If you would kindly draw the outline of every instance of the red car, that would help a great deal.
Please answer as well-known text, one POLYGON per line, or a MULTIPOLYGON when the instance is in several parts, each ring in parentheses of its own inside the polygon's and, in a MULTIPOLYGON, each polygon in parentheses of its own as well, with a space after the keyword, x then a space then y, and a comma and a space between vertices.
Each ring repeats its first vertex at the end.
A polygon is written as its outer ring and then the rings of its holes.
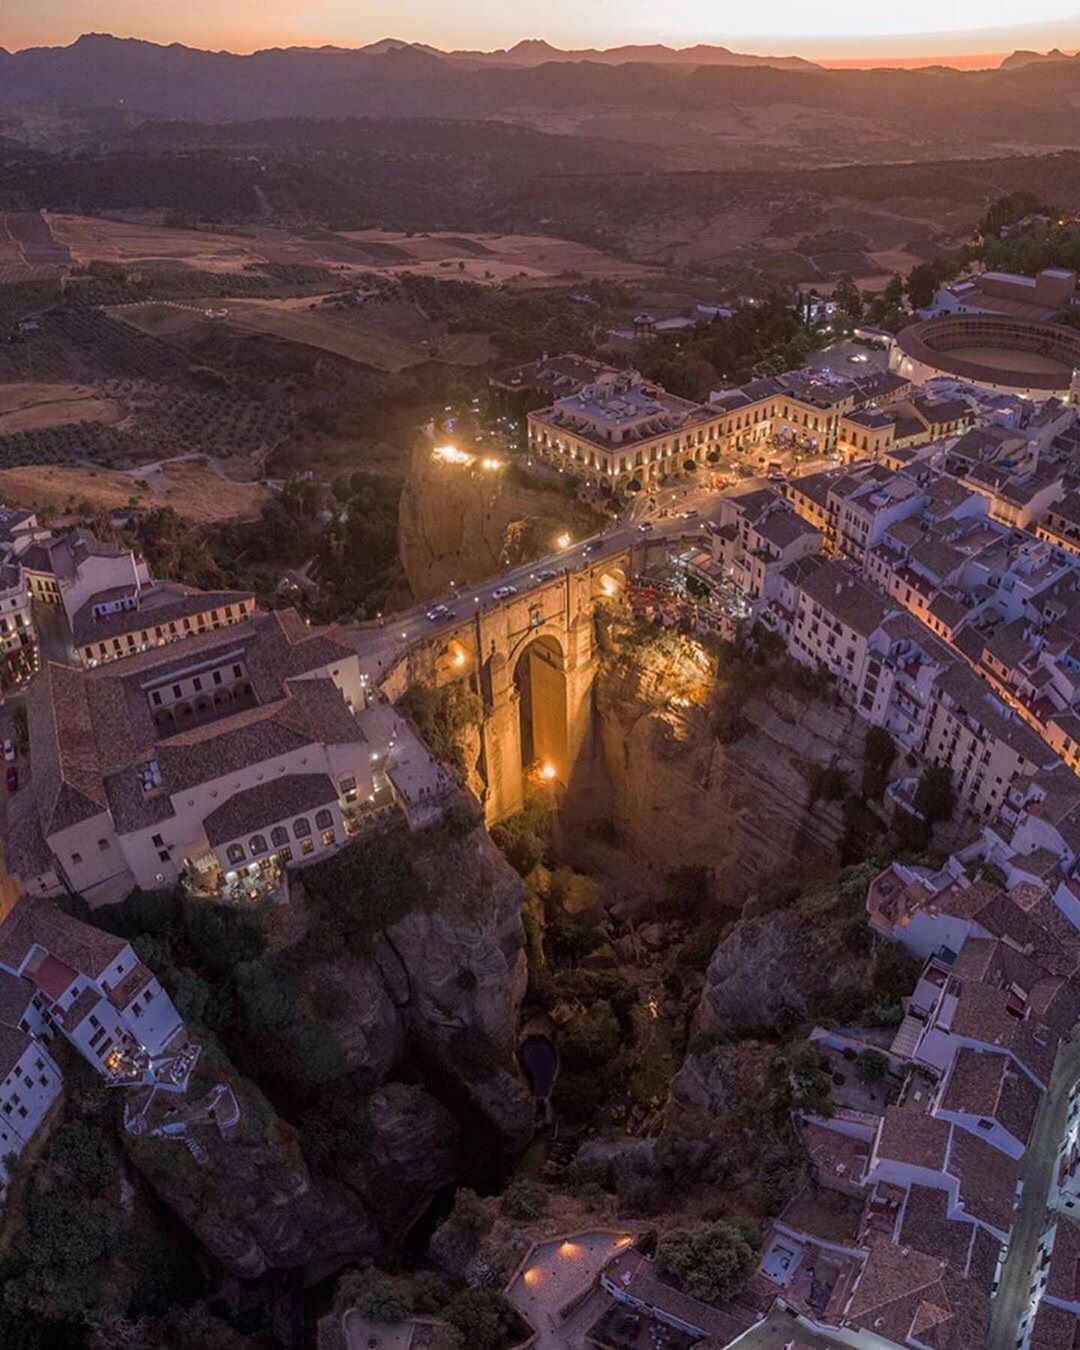
POLYGON ((8 793, 13 793, 17 791, 19 781, 18 768, 14 765, 7 767, 6 774, 6 785, 8 793))

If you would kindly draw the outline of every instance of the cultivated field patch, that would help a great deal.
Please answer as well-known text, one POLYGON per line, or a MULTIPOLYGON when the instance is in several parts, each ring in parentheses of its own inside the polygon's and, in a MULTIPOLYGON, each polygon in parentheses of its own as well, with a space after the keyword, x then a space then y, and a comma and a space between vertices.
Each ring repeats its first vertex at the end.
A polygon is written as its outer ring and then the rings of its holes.
POLYGON ((227 481, 194 460, 171 461, 152 471, 123 472, 70 465, 39 465, 0 469, 0 496, 4 501, 24 507, 40 509, 49 505, 61 513, 70 510, 114 511, 128 508, 136 498, 142 507, 169 506, 195 524, 206 524, 232 519, 245 519, 257 516, 270 491, 258 484, 227 481))
POLYGON ((0 384, 0 435, 33 430, 76 422, 115 423, 123 417, 124 409, 117 401, 104 397, 97 391, 84 385, 64 383, 27 383, 0 384))

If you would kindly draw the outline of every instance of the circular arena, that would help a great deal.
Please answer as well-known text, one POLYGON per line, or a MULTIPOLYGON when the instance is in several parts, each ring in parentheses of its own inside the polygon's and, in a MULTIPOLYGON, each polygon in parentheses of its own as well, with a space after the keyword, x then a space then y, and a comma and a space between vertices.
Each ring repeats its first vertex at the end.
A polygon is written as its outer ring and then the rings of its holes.
POLYGON ((998 392, 1018 394, 1035 399, 1069 396, 1076 372, 1080 371, 1080 331, 1062 325, 1000 315, 970 313, 940 316, 908 326, 894 339, 890 354, 890 370, 920 383, 935 377, 949 377, 998 392))

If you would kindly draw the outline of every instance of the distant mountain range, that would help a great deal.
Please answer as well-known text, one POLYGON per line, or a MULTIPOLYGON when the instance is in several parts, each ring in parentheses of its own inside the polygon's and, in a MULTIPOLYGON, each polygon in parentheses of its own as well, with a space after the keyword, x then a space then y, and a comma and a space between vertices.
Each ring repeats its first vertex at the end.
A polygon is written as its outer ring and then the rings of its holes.
POLYGON ((206 124, 297 118, 433 119, 513 122, 549 132, 648 148, 666 168, 802 165, 1069 149, 1076 146, 1076 108, 1080 99, 1080 61, 1059 54, 1014 53, 999 70, 828 70, 796 57, 750 57, 719 47, 624 46, 605 50, 563 51, 536 39, 496 52, 447 52, 387 37, 363 49, 278 47, 244 56, 90 33, 66 47, 0 51, 0 136, 49 144, 63 140, 54 116, 31 116, 21 109, 107 110, 113 117, 135 115, 206 124))
POLYGON ((1034 65, 1040 65, 1050 63, 1075 63, 1080 64, 1080 53, 1071 56, 1063 52, 1057 47, 1045 53, 1023 50, 1018 50, 1002 60, 999 68, 1003 70, 1015 70, 1034 65))
POLYGON ((382 54, 389 51, 414 50, 452 62, 474 66, 533 67, 548 63, 573 63, 590 62, 607 65, 634 63, 655 65, 765 67, 780 69, 818 69, 817 64, 797 56, 763 56, 734 52, 726 47, 702 44, 680 49, 659 44, 643 45, 625 45, 604 49, 560 49, 541 39, 525 39, 508 49, 499 49, 489 52, 465 50, 443 51, 427 45, 387 38, 358 49, 373 54, 382 54))

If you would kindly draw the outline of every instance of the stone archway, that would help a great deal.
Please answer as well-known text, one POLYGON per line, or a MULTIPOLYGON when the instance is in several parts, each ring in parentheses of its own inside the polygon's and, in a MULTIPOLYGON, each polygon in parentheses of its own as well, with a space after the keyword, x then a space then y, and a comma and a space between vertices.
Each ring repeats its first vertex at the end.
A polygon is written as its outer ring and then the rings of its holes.
POLYGON ((542 635, 528 642, 513 665, 513 681, 518 697, 518 714, 522 771, 538 770, 546 777, 566 783, 570 771, 567 717, 567 689, 565 652, 560 641, 552 635, 542 635))

